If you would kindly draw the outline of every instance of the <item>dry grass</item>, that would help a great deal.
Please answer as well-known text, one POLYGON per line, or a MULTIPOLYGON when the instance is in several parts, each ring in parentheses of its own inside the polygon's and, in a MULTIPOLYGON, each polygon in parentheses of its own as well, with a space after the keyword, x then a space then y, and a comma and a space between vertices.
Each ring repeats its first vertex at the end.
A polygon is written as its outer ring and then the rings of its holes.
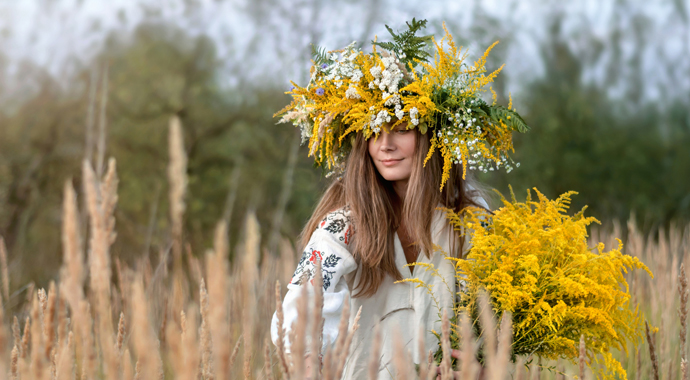
MULTIPOLYGON (((63 263, 58 282, 36 292, 27 285, 27 305, 16 307, 13 316, 0 309, 0 379, 106 379, 110 380, 131 379, 305 379, 337 379, 341 378, 357 323, 349 324, 351 309, 344 307, 338 340, 322 357, 305 353, 318 351, 322 341, 321 288, 317 276, 315 297, 300 300, 301 316, 289 335, 293 352, 288 353, 280 342, 276 348, 269 340, 270 319, 275 309, 281 310, 281 298, 298 257, 290 244, 283 240, 279 253, 260 251, 261 233, 255 217, 247 215, 244 242, 232 264, 229 260, 228 226, 222 220, 216 228, 213 246, 204 256, 190 252, 182 231, 186 188, 186 163, 179 120, 171 120, 169 175, 172 229, 171 240, 172 261, 165 251, 156 265, 144 257, 131 267, 111 256, 110 247, 116 237, 114 213, 117 202, 117 176, 115 160, 109 160, 105 174, 100 178, 85 159, 83 170, 87 220, 81 220, 77 198, 70 181, 65 184, 62 225, 63 263), (85 248, 80 233, 82 223, 88 223, 88 243, 85 248)), ((683 266, 690 256, 690 228, 675 227, 645 237, 629 223, 625 252, 641 258, 657 276, 653 280, 642 276, 629 278, 634 304, 640 306, 650 325, 660 328, 656 335, 650 330, 647 341, 618 355, 631 378, 650 378, 654 372, 662 379, 687 379, 686 330, 688 286, 683 266)), ((483 296, 480 321, 486 333, 480 340, 473 337, 469 319, 460 315, 462 338, 458 368, 451 368, 451 360, 444 360, 438 369, 434 363, 419 363, 419 374, 411 364, 408 348, 396 345, 396 379, 445 379, 476 379, 480 372, 487 380, 538 378, 543 379, 583 377, 586 357, 575 363, 533 361, 529 374, 523 364, 531 358, 517 358, 517 364, 510 363, 511 318, 506 314, 498 325, 483 296), (486 363, 484 370, 475 359, 478 348, 484 349, 486 363)), ((7 299, 11 292, 4 245, 0 237, 0 272, 3 284, 0 294, 7 299)), ((622 235, 618 225, 611 231, 594 231, 591 240, 614 244, 613 237, 622 235)), ((443 315, 443 350, 450 355, 448 315, 443 315)), ((380 351, 382 335, 378 328, 372 336, 373 353, 380 351)), ((371 356, 370 379, 378 372, 378 355, 371 356)))

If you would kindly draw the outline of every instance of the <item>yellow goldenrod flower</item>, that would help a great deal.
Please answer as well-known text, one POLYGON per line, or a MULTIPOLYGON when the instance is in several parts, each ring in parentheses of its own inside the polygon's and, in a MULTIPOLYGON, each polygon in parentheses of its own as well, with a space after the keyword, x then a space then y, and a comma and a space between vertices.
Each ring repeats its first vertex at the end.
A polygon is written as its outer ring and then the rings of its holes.
POLYGON ((603 242, 591 249, 587 243, 587 226, 598 221, 592 217, 585 217, 582 212, 572 216, 566 215, 573 192, 568 192, 551 201, 535 189, 537 198, 533 200, 529 191, 525 202, 503 200, 503 206, 492 214, 483 209, 469 208, 461 215, 445 209, 450 223, 457 229, 471 236, 472 246, 464 259, 447 257, 455 262, 457 281, 465 283, 465 291, 459 294, 460 298, 457 309, 476 316, 477 298, 480 291, 487 290, 493 307, 499 319, 504 312, 511 312, 513 320, 513 355, 536 355, 549 359, 565 358, 574 362, 578 357, 579 336, 584 333, 588 356, 593 360, 598 376, 605 379, 626 378, 626 374, 620 363, 613 358, 611 351, 615 349, 626 351, 626 340, 638 341, 643 335, 643 322, 639 311, 631 306, 627 282, 624 275, 630 269, 642 269, 652 276, 650 270, 635 257, 621 253, 622 242, 606 251, 603 242))
POLYGON ((330 169, 343 167, 342 160, 351 149, 350 136, 354 133, 363 133, 366 139, 379 134, 384 126, 392 128, 407 122, 408 129, 417 128, 423 133, 431 133, 432 143, 425 162, 437 151, 443 156, 443 173, 440 186, 441 190, 448 179, 453 164, 462 164, 464 177, 467 170, 489 171, 501 168, 511 171, 513 162, 507 155, 513 151, 511 135, 512 131, 526 132, 528 128, 518 114, 511 109, 494 104, 489 105, 482 100, 481 95, 504 66, 487 75, 486 58, 497 42, 493 44, 470 66, 465 63, 468 53, 455 45, 452 37, 444 25, 445 34, 439 42, 430 37, 416 37, 414 32, 425 25, 426 21, 414 21, 409 25, 412 38, 393 35, 396 43, 375 43, 370 55, 354 47, 354 43, 341 50, 329 52, 316 50, 309 82, 304 88, 293 83, 291 104, 275 115, 282 116, 280 122, 291 122, 301 129, 303 142, 308 142, 310 156, 314 156, 317 163, 330 169), (424 60, 429 54, 423 49, 429 41, 435 53, 431 63, 424 60))

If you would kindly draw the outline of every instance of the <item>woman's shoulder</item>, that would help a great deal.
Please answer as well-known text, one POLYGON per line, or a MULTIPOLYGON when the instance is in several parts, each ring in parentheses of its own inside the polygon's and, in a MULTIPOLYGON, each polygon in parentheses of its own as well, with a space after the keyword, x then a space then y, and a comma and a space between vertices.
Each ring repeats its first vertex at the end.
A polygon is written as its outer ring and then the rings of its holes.
POLYGON ((351 219, 350 215, 351 215, 350 207, 346 205, 338 209, 329 212, 319 223, 314 233, 324 234, 331 235, 329 236, 347 245, 349 243, 352 233, 351 219))

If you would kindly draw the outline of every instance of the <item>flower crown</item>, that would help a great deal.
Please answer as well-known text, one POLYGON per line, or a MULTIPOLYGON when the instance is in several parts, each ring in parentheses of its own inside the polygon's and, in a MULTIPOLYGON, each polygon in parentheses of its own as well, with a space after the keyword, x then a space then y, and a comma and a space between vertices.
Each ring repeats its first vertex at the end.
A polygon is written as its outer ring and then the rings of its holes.
POLYGON ((503 167, 510 172, 515 164, 507 155, 513 150, 511 131, 527 132, 529 128, 524 121, 512 108, 512 98, 507 108, 496 104, 496 93, 490 88, 494 104, 488 105, 480 96, 504 66, 487 75, 485 65, 486 57, 497 42, 491 45, 473 65, 467 65, 464 61, 468 53, 458 49, 444 24, 445 36, 437 43, 432 36, 417 36, 416 32, 426 26, 426 20, 417 21, 413 19, 404 33, 396 34, 386 25, 393 38, 393 42, 373 42, 373 52, 367 55, 355 46, 355 41, 343 49, 330 52, 312 47, 314 57, 308 85, 302 88, 292 82, 292 103, 274 115, 282 117, 279 123, 291 122, 301 129, 302 143, 308 142, 309 155, 315 157, 315 165, 321 166, 325 163, 331 174, 343 172, 346 159, 353 145, 356 132, 362 132, 366 139, 379 134, 385 124, 392 128, 405 123, 407 129, 417 128, 422 133, 432 132, 431 145, 424 161, 424 166, 437 149, 444 160, 441 190, 448 179, 453 164, 462 164, 464 180, 467 169, 487 172, 503 167), (426 60, 432 56, 424 49, 432 44, 437 55, 433 65, 426 60), (444 51, 444 42, 450 48, 444 51))

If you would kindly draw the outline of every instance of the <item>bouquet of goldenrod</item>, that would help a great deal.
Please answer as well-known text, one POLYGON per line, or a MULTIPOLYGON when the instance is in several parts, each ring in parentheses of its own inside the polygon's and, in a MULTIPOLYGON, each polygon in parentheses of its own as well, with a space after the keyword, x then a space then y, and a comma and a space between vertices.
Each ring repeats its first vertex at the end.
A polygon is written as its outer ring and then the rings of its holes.
POLYGON ((611 349, 626 351, 626 340, 638 341, 643 335, 643 323, 638 310, 631 307, 629 289, 624 275, 629 269, 640 268, 652 275, 648 268, 636 258, 621 253, 622 243, 606 252, 603 242, 592 249, 587 244, 587 226, 598 221, 592 217, 585 217, 582 211, 571 217, 566 214, 573 192, 566 193, 551 201, 535 189, 537 200, 532 200, 529 190, 526 202, 517 202, 511 188, 512 202, 503 198, 503 207, 492 213, 476 208, 468 209, 461 216, 446 209, 451 224, 472 238, 472 246, 464 259, 448 258, 456 262, 457 281, 466 285, 459 295, 456 312, 463 312, 471 316, 477 316, 477 296, 484 289, 489 292, 491 304, 498 318, 505 312, 512 312, 513 328, 512 355, 534 355, 549 359, 564 358, 573 361, 578 357, 578 347, 581 334, 585 337, 588 357, 592 363, 604 364, 595 370, 603 378, 627 377, 621 365, 612 355, 611 349))

